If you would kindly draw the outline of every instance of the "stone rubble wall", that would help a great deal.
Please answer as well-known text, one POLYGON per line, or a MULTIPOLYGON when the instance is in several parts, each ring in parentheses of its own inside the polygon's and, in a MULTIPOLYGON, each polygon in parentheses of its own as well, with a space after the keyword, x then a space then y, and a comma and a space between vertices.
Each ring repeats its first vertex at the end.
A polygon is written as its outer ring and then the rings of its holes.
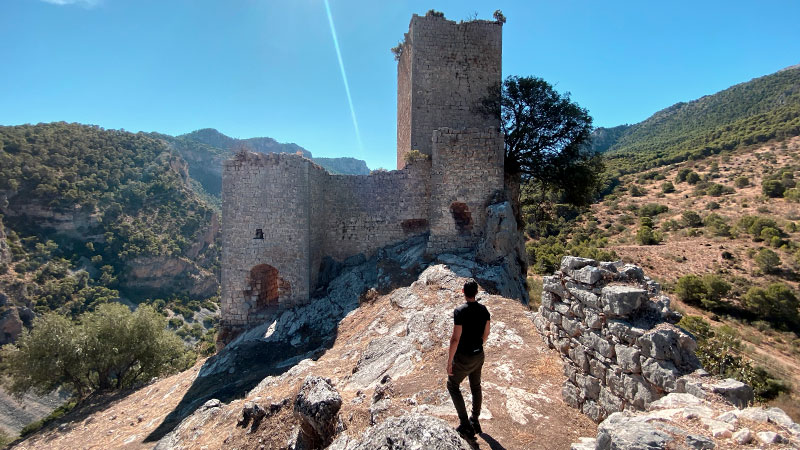
POLYGON ((488 94, 491 86, 500 84, 502 80, 502 25, 494 21, 478 20, 458 23, 441 17, 413 15, 411 20, 398 65, 398 127, 397 168, 404 168, 404 154, 413 149, 431 156, 433 144, 431 140, 434 130, 445 127, 458 129, 465 128, 499 128, 499 119, 481 114, 476 110, 488 94))
POLYGON ((612 413, 627 410, 644 410, 654 401, 681 388, 678 378, 701 368, 695 355, 696 343, 693 337, 674 325, 681 316, 670 309, 670 299, 660 293, 660 285, 645 276, 640 267, 619 262, 600 262, 590 259, 567 256, 563 258, 560 268, 553 276, 544 277, 541 305, 534 321, 536 327, 550 348, 558 349, 562 355, 566 380, 562 390, 563 400, 598 423, 612 413))

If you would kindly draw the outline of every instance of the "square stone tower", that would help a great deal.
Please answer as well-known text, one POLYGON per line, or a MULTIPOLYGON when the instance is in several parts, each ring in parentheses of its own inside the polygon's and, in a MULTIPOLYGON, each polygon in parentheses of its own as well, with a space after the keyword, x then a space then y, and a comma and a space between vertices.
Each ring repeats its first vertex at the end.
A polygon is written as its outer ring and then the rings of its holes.
POLYGON ((500 84, 502 80, 502 24, 492 21, 478 20, 459 23, 434 15, 419 16, 414 14, 403 42, 398 64, 397 132, 397 168, 401 170, 405 166, 404 155, 411 150, 418 150, 424 154, 431 155, 433 131, 440 128, 462 129, 471 128, 485 130, 489 128, 499 128, 499 119, 485 116, 476 110, 487 95, 491 86, 500 84))

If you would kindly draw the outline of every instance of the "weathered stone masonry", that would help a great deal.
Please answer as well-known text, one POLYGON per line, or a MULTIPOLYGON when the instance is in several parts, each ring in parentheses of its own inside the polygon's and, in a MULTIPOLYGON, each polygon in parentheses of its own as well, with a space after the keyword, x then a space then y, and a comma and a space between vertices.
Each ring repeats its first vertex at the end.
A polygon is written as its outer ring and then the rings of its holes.
POLYGON ((326 256, 341 261, 360 253, 367 257, 380 248, 428 232, 428 254, 476 248, 486 224, 486 208, 503 188, 503 141, 497 118, 488 118, 476 109, 480 102, 501 79, 501 24, 485 21, 457 23, 437 17, 413 15, 398 66, 398 170, 361 176, 332 175, 300 155, 240 153, 223 165, 223 231, 221 325, 223 333, 261 323, 280 310, 308 302, 317 285, 319 270, 326 256), (429 158, 405 164, 405 156, 411 149, 418 149, 429 158))
POLYGON ((562 392, 564 401, 598 422, 615 412, 626 410, 642 410, 669 392, 685 392, 684 376, 701 367, 694 353, 696 346, 694 338, 673 324, 681 317, 670 309, 670 299, 660 293, 660 285, 645 276, 641 268, 630 264, 603 262, 568 256, 563 258, 560 269, 556 274, 543 279, 542 303, 533 323, 549 345, 562 353, 566 379, 562 392))

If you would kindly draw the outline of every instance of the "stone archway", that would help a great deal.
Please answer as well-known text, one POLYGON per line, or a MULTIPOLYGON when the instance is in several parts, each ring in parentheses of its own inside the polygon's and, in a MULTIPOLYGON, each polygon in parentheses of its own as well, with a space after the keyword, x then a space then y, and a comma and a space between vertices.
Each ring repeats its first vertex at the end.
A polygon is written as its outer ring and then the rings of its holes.
POLYGON ((462 234, 469 234, 472 230, 473 222, 468 205, 462 202, 453 202, 449 208, 456 225, 457 230, 462 234))
POLYGON ((250 271, 248 279, 248 289, 247 293, 250 298, 255 301, 255 307, 259 309, 278 304, 279 292, 279 273, 277 269, 270 265, 266 264, 260 264, 253 267, 250 271))

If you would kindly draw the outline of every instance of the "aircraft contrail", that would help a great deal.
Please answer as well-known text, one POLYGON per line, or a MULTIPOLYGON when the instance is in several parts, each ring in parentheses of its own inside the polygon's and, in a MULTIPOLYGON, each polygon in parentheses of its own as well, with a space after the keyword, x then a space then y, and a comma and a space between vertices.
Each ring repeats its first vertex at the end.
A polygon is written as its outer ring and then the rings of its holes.
POLYGON ((358 145, 361 152, 363 152, 363 146, 353 104, 348 82, 345 70, 335 29, 331 11, 328 0, 324 0, 326 10, 333 39, 334 44, 344 85, 353 123, 355 130, 358 145))

